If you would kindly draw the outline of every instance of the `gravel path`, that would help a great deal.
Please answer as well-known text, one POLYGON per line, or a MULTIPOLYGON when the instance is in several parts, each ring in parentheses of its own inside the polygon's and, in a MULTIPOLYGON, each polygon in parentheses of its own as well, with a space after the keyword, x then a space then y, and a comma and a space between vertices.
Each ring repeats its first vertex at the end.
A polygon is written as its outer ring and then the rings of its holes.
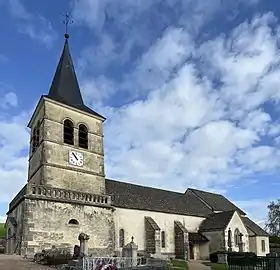
POLYGON ((0 254, 0 270, 53 270, 55 269, 47 266, 39 265, 22 258, 22 256, 14 255, 6 255, 0 254))

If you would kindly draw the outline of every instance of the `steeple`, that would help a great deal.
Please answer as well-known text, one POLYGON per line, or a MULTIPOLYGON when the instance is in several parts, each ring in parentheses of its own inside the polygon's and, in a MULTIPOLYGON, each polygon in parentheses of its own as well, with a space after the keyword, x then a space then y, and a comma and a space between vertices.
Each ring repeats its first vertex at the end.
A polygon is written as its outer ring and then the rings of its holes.
POLYGON ((68 43, 69 36, 66 31, 65 37, 65 41, 64 46, 54 77, 48 94, 46 97, 50 98, 57 101, 76 108, 99 117, 100 117, 104 120, 106 118, 95 112, 84 104, 80 89, 76 75, 72 59, 69 48, 69 41, 68 43))
POLYGON ((65 33, 65 42, 63 50, 58 64, 50 90, 48 96, 49 97, 58 101, 60 101, 69 105, 75 106, 80 105, 84 105, 81 93, 76 75, 74 68, 72 58, 69 49, 68 37, 65 33))

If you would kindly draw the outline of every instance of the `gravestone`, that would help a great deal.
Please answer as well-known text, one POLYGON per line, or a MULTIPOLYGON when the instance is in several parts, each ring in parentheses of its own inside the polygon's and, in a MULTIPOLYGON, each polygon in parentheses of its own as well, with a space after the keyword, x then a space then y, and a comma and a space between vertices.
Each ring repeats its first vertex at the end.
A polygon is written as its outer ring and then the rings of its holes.
POLYGON ((80 257, 82 257, 86 255, 88 255, 88 245, 89 235, 85 234, 86 233, 81 233, 78 238, 78 239, 80 242, 80 257))
POLYGON ((137 253, 138 247, 134 242, 134 237, 132 237, 131 240, 131 242, 124 246, 122 250, 122 256, 128 258, 132 258, 131 265, 132 263, 131 267, 136 266, 137 266, 137 253))

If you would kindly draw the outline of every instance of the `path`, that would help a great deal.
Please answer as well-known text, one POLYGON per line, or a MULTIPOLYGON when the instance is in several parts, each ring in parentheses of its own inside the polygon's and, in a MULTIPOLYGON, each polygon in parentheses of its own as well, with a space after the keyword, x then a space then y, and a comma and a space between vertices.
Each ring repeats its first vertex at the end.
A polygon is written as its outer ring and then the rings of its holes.
POLYGON ((0 270, 54 270, 54 268, 51 268, 47 266, 39 265, 22 258, 22 256, 14 255, 8 255, 0 254, 0 270))
POLYGON ((201 261, 188 261, 188 264, 189 270, 211 270, 211 267, 209 266, 204 265, 201 261))

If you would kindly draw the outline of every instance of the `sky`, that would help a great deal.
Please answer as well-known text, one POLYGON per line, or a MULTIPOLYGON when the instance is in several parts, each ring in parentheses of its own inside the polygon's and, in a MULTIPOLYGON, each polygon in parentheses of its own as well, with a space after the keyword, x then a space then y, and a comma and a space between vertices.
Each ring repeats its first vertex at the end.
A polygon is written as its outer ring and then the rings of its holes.
POLYGON ((279 198, 280 147, 280 49, 279 45, 280 31, 280 2, 275 0, 73 0, 33 1, 29 0, 0 0, 0 183, 0 220, 4 220, 9 202, 27 181, 28 152, 30 136, 27 124, 41 95, 48 93, 64 42, 63 13, 71 12, 74 23, 69 27, 71 52, 85 103, 108 119, 104 124, 105 171, 108 178, 182 192, 191 187, 221 193, 247 212, 250 217, 263 226, 266 219, 268 202, 279 198))

